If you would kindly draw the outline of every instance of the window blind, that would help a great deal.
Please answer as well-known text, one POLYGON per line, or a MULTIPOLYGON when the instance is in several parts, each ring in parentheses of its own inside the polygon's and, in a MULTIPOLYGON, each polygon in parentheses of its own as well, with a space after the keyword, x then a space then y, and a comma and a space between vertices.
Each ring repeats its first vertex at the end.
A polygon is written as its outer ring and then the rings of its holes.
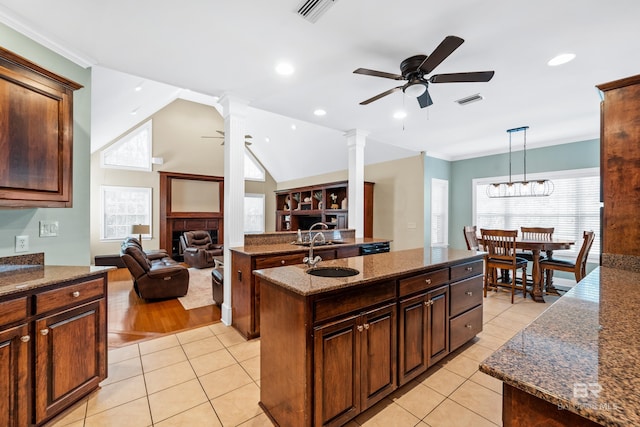
POLYGON ((499 181, 505 177, 496 177, 473 180, 474 208, 475 223, 478 228, 505 229, 514 229, 520 231, 520 227, 554 227, 554 238, 574 239, 576 243, 570 250, 555 251, 553 257, 575 259, 581 247, 584 231, 594 230, 596 236, 588 258, 594 262, 598 262, 600 250, 600 170, 596 168, 528 175, 529 179, 542 178, 552 179, 554 186, 554 191, 549 197, 488 198, 486 188, 489 183, 499 181))

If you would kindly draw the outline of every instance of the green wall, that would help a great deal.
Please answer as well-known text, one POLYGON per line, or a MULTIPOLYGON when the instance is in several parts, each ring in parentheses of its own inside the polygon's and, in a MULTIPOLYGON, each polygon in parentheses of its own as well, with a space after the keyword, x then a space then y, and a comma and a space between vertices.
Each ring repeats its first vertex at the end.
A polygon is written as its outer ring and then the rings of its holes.
POLYGON ((89 189, 91 93, 91 70, 83 68, 18 33, 0 23, 0 45, 5 48, 55 73, 85 86, 74 93, 73 194, 73 208, 11 209, 0 210, 0 257, 16 255, 14 248, 16 235, 29 235, 29 253, 45 252, 45 263, 52 265, 90 265, 89 236, 89 189), (58 237, 39 238, 39 220, 55 220, 59 222, 58 237))

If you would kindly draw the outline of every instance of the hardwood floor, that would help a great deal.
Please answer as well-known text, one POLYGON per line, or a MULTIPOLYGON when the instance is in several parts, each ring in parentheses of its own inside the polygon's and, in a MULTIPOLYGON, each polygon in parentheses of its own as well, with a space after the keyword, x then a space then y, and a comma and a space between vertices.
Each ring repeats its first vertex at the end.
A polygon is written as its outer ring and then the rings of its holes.
POLYGON ((194 328, 219 322, 221 317, 219 308, 216 304, 189 310, 185 310, 180 302, 176 299, 157 301, 149 301, 141 299, 135 294, 131 277, 127 269, 111 270, 108 274, 108 348, 118 347, 179 331, 194 328))

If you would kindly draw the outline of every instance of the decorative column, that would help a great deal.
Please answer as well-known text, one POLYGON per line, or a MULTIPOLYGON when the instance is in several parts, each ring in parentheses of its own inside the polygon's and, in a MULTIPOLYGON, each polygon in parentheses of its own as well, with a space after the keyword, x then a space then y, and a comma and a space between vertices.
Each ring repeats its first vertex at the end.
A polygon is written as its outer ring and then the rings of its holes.
POLYGON ((368 132, 357 129, 346 131, 345 135, 347 139, 348 155, 349 162, 348 167, 348 224, 350 229, 355 229, 355 237, 360 238, 364 237, 364 151, 365 143, 368 132))
POLYGON ((224 278, 224 300, 221 310, 221 319, 224 324, 231 325, 232 321, 231 280, 232 265, 229 248, 244 245, 244 140, 248 102, 228 94, 224 94, 219 101, 223 108, 224 125, 225 129, 224 144, 224 278))

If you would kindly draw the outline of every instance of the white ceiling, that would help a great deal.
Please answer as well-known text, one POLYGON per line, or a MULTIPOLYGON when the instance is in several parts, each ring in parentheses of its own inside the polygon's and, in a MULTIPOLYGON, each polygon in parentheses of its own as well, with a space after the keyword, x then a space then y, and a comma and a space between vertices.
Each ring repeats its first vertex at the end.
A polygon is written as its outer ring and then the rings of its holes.
POLYGON ((347 168, 344 132, 357 128, 369 133, 365 150, 366 164, 426 152, 431 155, 453 160, 507 151, 508 145, 506 129, 528 125, 527 147, 539 147, 599 137, 599 94, 594 85, 640 73, 640 56, 638 51, 640 4, 637 0, 583 1, 458 0, 454 1, 397 0, 393 1, 339 0, 314 24, 294 13, 300 0, 181 0, 108 0, 0 0, 0 20, 85 66, 95 66, 92 96, 92 148, 108 141, 177 97, 213 104, 220 95, 230 94, 250 102, 247 130, 253 137, 252 149, 278 182, 347 168), (434 70, 433 74, 456 72, 496 70, 491 82, 433 84, 428 88, 435 104, 420 110, 416 100, 397 92, 363 107, 358 103, 403 82, 351 73, 360 67, 400 74, 399 63, 411 55, 431 53, 447 34, 462 37, 466 41, 434 70), (545 62, 561 52, 575 52, 576 60, 558 67, 548 67, 545 62), (288 78, 273 72, 277 61, 289 60, 297 71, 288 78), (462 107, 453 101, 479 92, 485 100, 462 107), (404 109, 408 115, 403 121, 392 118, 393 112, 404 109), (312 115, 319 106, 328 112, 323 118, 312 115), (135 92, 132 88, 142 83, 143 91, 135 92), (129 113, 138 108, 136 117, 129 113))

